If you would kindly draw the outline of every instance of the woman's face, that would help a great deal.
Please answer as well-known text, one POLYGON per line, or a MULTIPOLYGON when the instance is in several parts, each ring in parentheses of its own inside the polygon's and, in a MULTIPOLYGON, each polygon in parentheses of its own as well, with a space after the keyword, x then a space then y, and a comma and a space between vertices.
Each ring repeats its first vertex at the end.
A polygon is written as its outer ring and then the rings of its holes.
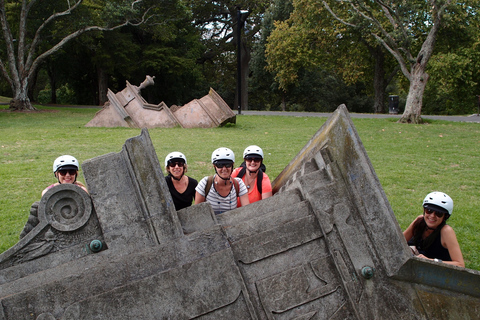
POLYGON ((263 159, 257 156, 246 156, 248 157, 244 158, 246 166, 247 169, 252 172, 256 172, 260 167, 262 160, 263 159))
POLYGON ((426 223, 429 228, 436 229, 443 221, 445 217, 445 214, 432 210, 425 208, 424 209, 424 219, 426 223))
POLYGON ((60 184, 72 184, 74 183, 76 179, 76 175, 78 174, 78 171, 73 169, 59 169, 55 174, 60 184))
POLYGON ((227 179, 229 178, 233 170, 233 163, 221 163, 223 164, 219 164, 215 165, 217 174, 222 178, 227 179))
POLYGON ((173 162, 169 162, 167 169, 168 172, 174 177, 178 179, 180 179, 184 173, 186 168, 186 167, 185 163, 178 161, 171 161, 173 162))

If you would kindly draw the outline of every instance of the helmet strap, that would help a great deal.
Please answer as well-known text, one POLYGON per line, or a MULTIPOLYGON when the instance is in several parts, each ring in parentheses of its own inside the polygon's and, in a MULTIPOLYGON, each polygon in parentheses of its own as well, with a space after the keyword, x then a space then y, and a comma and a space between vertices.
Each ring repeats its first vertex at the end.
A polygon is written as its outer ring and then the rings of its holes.
POLYGON ((227 185, 227 181, 230 181, 231 184, 232 182, 230 180, 230 175, 228 178, 224 178, 219 175, 215 166, 216 177, 217 175, 220 179, 224 180, 225 185, 227 185))
POLYGON ((181 174, 180 178, 177 178, 174 176, 169 172, 169 176, 173 179, 177 181, 179 181, 183 178, 184 174, 182 171, 182 176, 181 174))

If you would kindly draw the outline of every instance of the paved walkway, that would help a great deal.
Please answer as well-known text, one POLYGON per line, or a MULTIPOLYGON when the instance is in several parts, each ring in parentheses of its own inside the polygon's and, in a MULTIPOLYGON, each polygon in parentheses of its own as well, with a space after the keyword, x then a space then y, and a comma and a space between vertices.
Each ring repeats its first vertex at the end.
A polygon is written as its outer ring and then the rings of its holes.
MULTIPOLYGON (((309 117, 329 117, 332 113, 301 112, 293 112, 271 111, 260 111, 242 110, 240 114, 249 115, 275 115, 286 116, 309 117)), ((480 123, 480 116, 476 114, 468 116, 444 116, 426 115, 422 115, 422 118, 426 119, 439 120, 451 121, 462 122, 467 122, 480 123)), ((399 119, 401 116, 401 114, 396 115, 394 114, 376 114, 354 113, 349 113, 350 117, 355 118, 394 118, 399 119)))

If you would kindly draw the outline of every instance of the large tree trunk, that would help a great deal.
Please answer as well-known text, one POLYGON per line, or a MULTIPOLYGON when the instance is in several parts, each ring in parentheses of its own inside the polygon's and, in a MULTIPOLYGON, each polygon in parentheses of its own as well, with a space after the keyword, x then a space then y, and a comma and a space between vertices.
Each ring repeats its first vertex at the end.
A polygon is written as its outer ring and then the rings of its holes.
POLYGON ((423 64, 417 63, 413 66, 411 73, 410 86, 408 94, 404 113, 398 122, 403 123, 416 123, 414 124, 422 123, 421 113, 423 98, 424 91, 429 77, 427 73, 425 72, 425 68, 423 64))
POLYGON ((23 84, 22 85, 15 88, 14 97, 10 102, 10 104, 9 109, 15 111, 33 111, 37 110, 37 109, 33 107, 29 98, 28 97, 28 92, 27 85, 23 84))
POLYGON ((9 109, 12 111, 36 111, 37 109, 33 107, 33 106, 28 98, 26 100, 12 99, 9 104, 9 109))

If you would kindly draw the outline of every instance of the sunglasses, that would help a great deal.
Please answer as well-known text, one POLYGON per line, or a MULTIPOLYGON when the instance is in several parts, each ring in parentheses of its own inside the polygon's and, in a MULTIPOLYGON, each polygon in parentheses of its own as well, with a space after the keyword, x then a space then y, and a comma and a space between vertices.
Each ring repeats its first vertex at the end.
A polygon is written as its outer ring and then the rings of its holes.
POLYGON ((71 175, 72 176, 77 174, 77 171, 73 169, 64 169, 62 170, 58 170, 58 173, 63 176, 65 176, 67 173, 71 175))
POLYGON ((223 168, 232 168, 233 164, 231 163, 219 163, 215 164, 216 167, 220 169, 223 168))
POLYGON ((183 162, 170 162, 168 163, 169 167, 175 168, 173 167, 177 166, 181 168, 184 167, 185 163, 183 162))
POLYGON ((444 215, 444 213, 442 212, 437 211, 425 208, 424 207, 424 212, 427 214, 435 214, 438 218, 442 218, 444 215))
POLYGON ((257 162, 261 162, 262 160, 262 158, 254 157, 246 157, 245 159, 246 161, 257 162))

